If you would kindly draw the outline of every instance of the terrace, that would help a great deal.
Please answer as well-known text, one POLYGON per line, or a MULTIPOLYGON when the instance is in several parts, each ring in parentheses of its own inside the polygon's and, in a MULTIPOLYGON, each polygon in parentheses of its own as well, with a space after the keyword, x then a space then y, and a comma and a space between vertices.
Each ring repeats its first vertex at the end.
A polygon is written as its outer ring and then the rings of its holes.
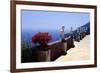
POLYGON ((48 46, 44 48, 46 49, 41 50, 41 47, 36 47, 36 49, 31 49, 33 48, 29 49, 24 49, 22 52, 22 61, 23 63, 30 62, 43 62, 54 61, 59 60, 59 58, 65 55, 69 54, 69 52, 66 52, 70 50, 70 49, 74 50, 74 47, 76 47, 75 41, 80 42, 80 40, 81 40, 85 37, 86 37, 87 34, 84 32, 83 32, 79 35, 76 36, 76 38, 74 34, 73 37, 70 36, 64 39, 66 40, 63 42, 61 42, 61 40, 56 41, 52 43, 48 43, 48 46))

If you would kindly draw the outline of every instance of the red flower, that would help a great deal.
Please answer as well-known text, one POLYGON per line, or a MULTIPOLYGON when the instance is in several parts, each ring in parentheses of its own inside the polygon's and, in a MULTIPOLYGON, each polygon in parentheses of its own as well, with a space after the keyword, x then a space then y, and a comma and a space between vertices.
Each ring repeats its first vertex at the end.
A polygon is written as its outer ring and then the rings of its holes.
POLYGON ((50 42, 48 41, 52 39, 51 35, 47 32, 40 32, 36 33, 33 37, 32 35, 32 42, 35 43, 39 43, 41 45, 47 45, 48 42, 50 42))

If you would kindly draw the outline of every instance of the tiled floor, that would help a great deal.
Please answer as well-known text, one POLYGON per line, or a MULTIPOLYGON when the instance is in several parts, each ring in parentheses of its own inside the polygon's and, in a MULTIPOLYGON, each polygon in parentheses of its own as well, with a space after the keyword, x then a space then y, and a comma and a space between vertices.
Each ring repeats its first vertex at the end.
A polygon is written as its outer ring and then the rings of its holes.
POLYGON ((70 49, 70 50, 67 51, 67 55, 62 56, 60 57, 56 60, 57 62, 66 61, 75 61, 88 60, 89 59, 90 51, 89 53, 90 49, 90 36, 89 35, 87 36, 79 42, 73 42, 75 43, 75 47, 70 49))

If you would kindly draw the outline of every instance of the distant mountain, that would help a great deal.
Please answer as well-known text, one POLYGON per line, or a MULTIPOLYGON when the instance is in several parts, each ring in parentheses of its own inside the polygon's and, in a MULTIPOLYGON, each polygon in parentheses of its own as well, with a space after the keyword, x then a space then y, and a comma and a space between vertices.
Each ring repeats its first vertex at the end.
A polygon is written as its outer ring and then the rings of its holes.
POLYGON ((87 34, 90 34, 90 22, 89 22, 84 25, 80 27, 84 28, 85 26, 87 34))
POLYGON ((80 32, 84 32, 85 30, 89 35, 90 33, 90 22, 89 22, 84 25, 76 29, 74 32, 75 34, 79 29, 80 32))
POLYGON ((90 22, 89 22, 84 26, 88 28, 87 31, 88 34, 90 34, 90 22))

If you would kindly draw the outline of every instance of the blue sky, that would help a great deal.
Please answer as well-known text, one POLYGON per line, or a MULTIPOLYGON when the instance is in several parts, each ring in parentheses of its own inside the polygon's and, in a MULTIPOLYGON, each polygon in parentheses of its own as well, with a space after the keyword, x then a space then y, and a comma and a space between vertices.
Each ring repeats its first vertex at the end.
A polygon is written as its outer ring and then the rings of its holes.
POLYGON ((58 12, 52 11, 36 11, 32 10, 34 11, 30 10, 21 10, 21 25, 22 23, 21 27, 22 25, 22 30, 58 30, 62 27, 60 26, 65 26, 66 31, 67 30, 70 30, 70 27, 73 27, 73 29, 77 29, 76 28, 81 26, 89 22, 90 20, 90 14, 88 13, 82 13, 82 12, 80 13, 76 12, 78 13, 74 12, 62 12, 58 11, 60 12, 56 11, 58 12))

